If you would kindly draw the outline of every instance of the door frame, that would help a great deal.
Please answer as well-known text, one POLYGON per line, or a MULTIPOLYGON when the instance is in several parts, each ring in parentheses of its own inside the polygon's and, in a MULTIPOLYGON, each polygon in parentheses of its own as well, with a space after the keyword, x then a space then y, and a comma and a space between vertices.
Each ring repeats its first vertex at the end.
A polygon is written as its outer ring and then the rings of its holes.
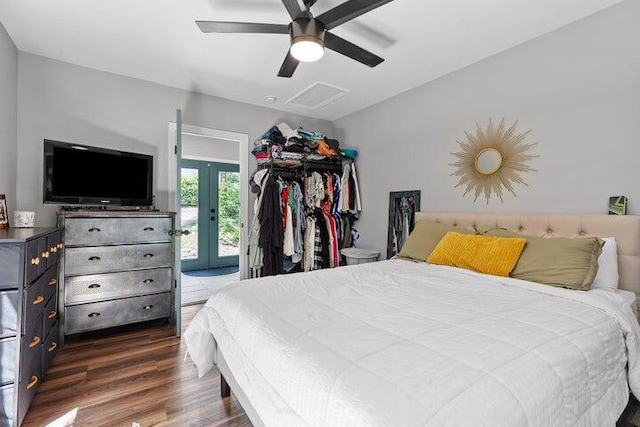
MULTIPOLYGON (((238 143, 240 182, 240 218, 241 222, 240 237, 240 246, 239 265, 240 279, 245 279, 249 278, 248 269, 248 255, 246 255, 246 249, 248 245, 249 190, 248 158, 249 148, 249 137, 247 134, 184 124, 182 126, 182 134, 226 140, 238 143)), ((177 179, 175 171, 175 157, 174 152, 177 139, 177 127, 175 122, 168 123, 168 172, 168 192, 169 208, 172 212, 179 208, 175 204, 175 196, 177 179)))

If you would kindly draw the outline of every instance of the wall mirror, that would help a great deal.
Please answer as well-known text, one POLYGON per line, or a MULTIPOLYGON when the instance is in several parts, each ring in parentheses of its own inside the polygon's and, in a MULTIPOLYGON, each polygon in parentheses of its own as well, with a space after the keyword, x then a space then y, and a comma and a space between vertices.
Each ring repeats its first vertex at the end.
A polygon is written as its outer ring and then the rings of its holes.
POLYGON ((481 174, 485 175, 489 175, 497 172, 500 167, 502 163, 502 155, 497 149, 493 148, 486 148, 478 153, 475 160, 475 167, 477 171, 481 174))
POLYGON ((524 142, 530 131, 517 133, 517 121, 507 128, 504 117, 496 128, 490 119, 486 128, 477 123, 475 134, 465 132, 466 139, 457 142, 461 150, 452 154, 457 160, 449 165, 456 169, 451 175, 459 178, 455 187, 463 186, 465 190, 463 196, 470 192, 474 192, 474 202, 483 194, 488 205, 492 193, 496 195, 502 202, 505 189, 515 196, 515 184, 526 184, 522 175, 525 172, 535 171, 527 165, 531 159, 538 156, 528 153, 536 143, 524 142))

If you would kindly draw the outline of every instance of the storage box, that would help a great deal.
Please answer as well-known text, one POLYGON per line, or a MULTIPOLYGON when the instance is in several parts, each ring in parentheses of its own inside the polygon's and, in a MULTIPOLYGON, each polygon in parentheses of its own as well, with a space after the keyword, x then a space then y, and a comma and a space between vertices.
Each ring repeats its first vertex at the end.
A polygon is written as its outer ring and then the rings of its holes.
POLYGON ((341 254, 346 257, 347 265, 352 265, 373 262, 377 261, 379 256, 379 252, 365 249, 357 248, 346 248, 341 250, 341 254))

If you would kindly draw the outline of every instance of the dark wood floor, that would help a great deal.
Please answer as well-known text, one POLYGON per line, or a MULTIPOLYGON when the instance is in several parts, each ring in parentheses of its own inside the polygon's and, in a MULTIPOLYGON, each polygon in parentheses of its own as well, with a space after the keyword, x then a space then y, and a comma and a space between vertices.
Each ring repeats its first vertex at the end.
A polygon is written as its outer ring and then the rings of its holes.
MULTIPOLYGON (((155 426, 185 426, 250 427, 251 425, 242 408, 233 396, 225 399, 220 398, 219 372, 215 369, 199 380, 190 360, 184 361, 185 346, 183 341, 172 335, 172 327, 163 322, 137 325, 75 338, 67 343, 65 347, 56 357, 34 400, 23 424, 24 427, 61 426, 118 426, 131 427, 134 421, 142 427, 155 426)), ((618 423, 617 427, 640 427, 640 404, 633 398, 618 423)), ((196 305, 183 308, 183 329, 201 306, 196 305)))
MULTIPOLYGON (((200 380, 190 360, 184 361, 185 347, 184 341, 172 335, 172 327, 164 322, 153 322, 85 336, 80 336, 69 341, 54 359, 23 423, 25 427, 45 426, 53 422, 55 426, 122 426, 131 427, 134 421, 143 426, 218 426, 223 427, 252 426, 235 397, 220 399, 219 371, 211 372, 200 380)), ((189 323, 201 305, 183 307, 183 329, 189 323)))

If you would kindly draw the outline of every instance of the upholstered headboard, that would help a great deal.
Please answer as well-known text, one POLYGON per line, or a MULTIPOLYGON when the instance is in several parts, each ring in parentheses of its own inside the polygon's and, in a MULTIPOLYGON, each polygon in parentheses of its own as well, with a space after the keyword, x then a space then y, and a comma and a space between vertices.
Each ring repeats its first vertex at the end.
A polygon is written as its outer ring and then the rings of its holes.
POLYGON ((529 235, 543 237, 577 237, 582 236, 615 237, 617 242, 618 250, 618 264, 620 277, 619 288, 636 293, 636 301, 640 303, 640 245, 640 216, 557 214, 497 214, 475 213, 435 212, 417 212, 416 221, 423 219, 430 220, 449 225, 464 227, 498 227, 529 235))

